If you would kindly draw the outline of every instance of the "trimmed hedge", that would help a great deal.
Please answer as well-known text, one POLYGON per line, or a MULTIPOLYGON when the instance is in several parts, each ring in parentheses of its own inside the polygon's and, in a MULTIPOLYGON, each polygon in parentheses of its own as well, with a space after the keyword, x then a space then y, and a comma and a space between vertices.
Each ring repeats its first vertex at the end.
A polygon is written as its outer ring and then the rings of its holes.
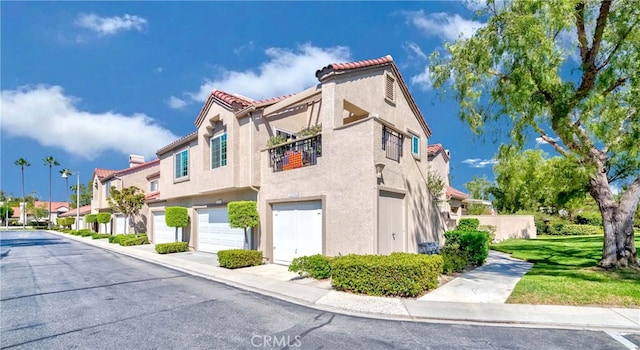
POLYGON ((604 229, 599 226, 588 225, 568 224, 557 224, 550 230, 549 234, 552 235, 570 236, 575 235, 604 235, 604 229))
POLYGON ((220 268, 221 267, 232 269, 244 267, 261 265, 263 261, 262 251, 250 250, 232 249, 230 250, 222 250, 217 252, 217 255, 220 268))
POLYGON ((479 219, 473 218, 464 218, 459 220, 459 222, 456 228, 456 230, 465 231, 477 231, 480 223, 479 219))
POLYGON ((189 220, 188 212, 186 207, 172 206, 174 207, 167 207, 165 210, 165 221, 168 227, 187 227, 189 220))
POLYGON ((109 243, 120 244, 121 241, 130 239, 138 237, 134 234, 119 234, 117 235, 109 235, 109 243))
POLYGON ((98 223, 97 214, 87 214, 86 216, 85 214, 84 221, 87 223, 98 223))
POLYGON ((97 222, 103 224, 109 223, 111 220, 111 213, 107 213, 103 212, 104 213, 98 213, 97 216, 97 222))
POLYGON ((227 206, 229 223, 232 228, 242 228, 244 229, 257 226, 259 223, 259 215, 257 209, 257 205, 255 201, 235 201, 227 203, 227 206))
POLYGON ((305 256, 295 258, 289 266, 288 271, 296 272, 301 276, 309 276, 316 279, 325 279, 331 277, 331 273, 330 258, 323 256, 320 254, 315 254, 317 255, 305 256))
POLYGON ((138 245, 149 244, 149 241, 147 236, 145 235, 141 235, 137 237, 124 240, 120 240, 119 244, 122 246, 133 246, 138 245))
POLYGON ((160 254, 164 254, 181 252, 185 252, 189 250, 188 243, 186 242, 174 242, 170 243, 166 243, 156 244, 155 247, 156 252, 160 254))
POLYGON ((396 296, 415 297, 430 289, 436 288, 438 284, 437 278, 443 273, 443 258, 439 255, 431 255, 404 253, 393 253, 389 256, 375 255, 349 255, 333 258, 331 263, 332 285, 336 290, 380 296, 396 296))
POLYGON ((466 252, 461 251, 459 244, 455 244, 451 245, 445 245, 441 250, 440 254, 443 259, 443 273, 449 275, 456 272, 462 272, 468 264, 468 258, 466 252))
POLYGON ((93 235, 94 233, 95 232, 84 230, 80 230, 79 232, 78 230, 78 235, 82 237, 89 237, 93 235))
POLYGON ((111 235, 107 234, 94 233, 91 235, 92 239, 102 239, 112 237, 111 235))
POLYGON ((466 251, 469 263, 476 266, 480 266, 484 264, 488 256, 489 250, 489 235, 487 232, 479 231, 469 231, 467 232, 463 232, 460 237, 460 247, 462 251, 466 251))

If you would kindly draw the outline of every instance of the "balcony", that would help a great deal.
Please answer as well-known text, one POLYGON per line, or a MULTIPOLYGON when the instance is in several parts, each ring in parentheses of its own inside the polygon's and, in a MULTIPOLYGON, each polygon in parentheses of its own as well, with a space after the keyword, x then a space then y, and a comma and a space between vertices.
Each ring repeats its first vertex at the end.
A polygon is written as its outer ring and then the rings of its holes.
POLYGON ((317 158, 321 156, 321 134, 310 136, 309 137, 288 142, 269 149, 270 161, 270 165, 274 172, 278 172, 290 170, 303 167, 311 166, 317 164, 317 158))

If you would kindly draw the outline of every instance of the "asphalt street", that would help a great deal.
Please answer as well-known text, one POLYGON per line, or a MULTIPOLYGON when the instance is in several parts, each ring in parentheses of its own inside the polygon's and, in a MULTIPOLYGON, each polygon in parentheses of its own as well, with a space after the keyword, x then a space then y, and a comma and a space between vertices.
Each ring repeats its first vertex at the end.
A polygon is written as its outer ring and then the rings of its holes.
POLYGON ((629 341, 638 340, 636 335, 614 335, 600 331, 505 327, 401 321, 348 316, 309 308, 211 281, 107 251, 44 232, 6 232, 0 232, 1 259, 0 264, 0 348, 5 349, 253 349, 257 348, 324 349, 629 349, 629 341))

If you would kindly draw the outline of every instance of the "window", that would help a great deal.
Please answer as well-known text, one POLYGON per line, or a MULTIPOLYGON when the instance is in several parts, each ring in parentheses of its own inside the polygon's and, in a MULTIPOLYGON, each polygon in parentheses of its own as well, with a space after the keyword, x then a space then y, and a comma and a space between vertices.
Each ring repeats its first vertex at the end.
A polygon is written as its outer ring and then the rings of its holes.
POLYGON ((402 155, 402 150, 403 136, 397 133, 386 127, 383 127, 382 140, 382 149, 386 151, 386 157, 399 162, 402 155))
POLYGON ((275 129, 276 135, 276 137, 279 137, 286 141, 292 141, 296 139, 296 135, 294 133, 288 132, 283 130, 275 129))
POLYGON ((150 182, 149 192, 151 193, 159 191, 158 190, 158 180, 156 179, 151 181, 150 182))
POLYGON ((109 198, 110 196, 111 182, 110 180, 106 182, 104 186, 105 186, 105 198, 109 198))
POLYGON ((394 102, 395 100, 395 96, 394 85, 395 81, 394 77, 390 74, 386 74, 385 95, 385 99, 390 100, 388 101, 394 102))
POLYGON ((227 164, 227 139, 226 134, 227 133, 211 138, 211 169, 212 169, 228 165, 227 164))
POLYGON ((415 156, 419 156, 420 154, 420 139, 418 136, 411 134, 412 140, 412 154, 415 156))
POLYGON ((182 179, 188 177, 188 149, 187 149, 175 154, 175 179, 182 179))

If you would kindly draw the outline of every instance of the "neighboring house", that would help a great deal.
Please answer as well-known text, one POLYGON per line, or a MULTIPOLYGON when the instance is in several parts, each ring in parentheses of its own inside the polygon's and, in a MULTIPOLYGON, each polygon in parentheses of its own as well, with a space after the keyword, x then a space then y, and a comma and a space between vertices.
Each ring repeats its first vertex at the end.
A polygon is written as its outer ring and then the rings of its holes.
POLYGON ((79 213, 77 209, 71 209, 67 212, 63 214, 59 215, 59 217, 70 217, 77 218, 79 215, 79 220, 74 226, 73 224, 73 229, 77 230, 85 228, 84 220, 84 216, 91 213, 91 205, 80 206, 79 213))
MULTIPOLYGON (((33 216, 31 211, 24 209, 28 209, 27 203, 20 202, 18 207, 13 207, 13 214, 10 220, 21 224, 26 220, 27 225, 33 221, 35 221, 35 217, 33 216)), ((69 211, 69 204, 66 202, 51 202, 51 219, 54 224, 57 217, 69 211)), ((42 208, 48 211, 49 209, 49 201, 35 201, 33 206, 42 208)), ((43 216, 45 217, 39 218, 39 222, 47 222, 49 217, 48 215, 43 216)))
MULTIPOLYGON (((129 168, 118 170, 95 169, 92 182, 93 184, 93 197, 91 203, 91 213, 105 212, 109 212, 113 214, 111 224, 106 233, 121 234, 125 232, 125 226, 128 233, 139 232, 147 232, 148 209, 145 203, 142 208, 139 215, 130 219, 127 223, 123 214, 119 213, 115 213, 110 209, 108 199, 110 195, 110 191, 114 187, 119 190, 127 187, 134 186, 138 187, 146 196, 157 194, 159 190, 158 185, 160 159, 155 159, 148 162, 144 162, 144 157, 132 154, 129 158, 129 168)), ((98 225, 100 231, 105 231, 105 225, 98 225)))
POLYGON ((450 185, 450 152, 440 144, 428 145, 428 155, 430 166, 430 170, 440 177, 444 183, 444 190, 439 199, 438 198, 440 209, 444 216, 448 218, 448 229, 455 228, 457 221, 464 212, 465 204, 462 202, 470 196, 456 189, 450 185))
POLYGON ((395 251, 417 252, 419 243, 427 241, 443 242, 445 223, 427 188, 428 142, 431 132, 390 55, 377 59, 329 65, 316 71, 317 85, 293 95, 258 101, 216 90, 211 93, 195 121, 196 131, 158 150, 160 162, 159 193, 148 197, 151 239, 156 243, 174 241, 175 230, 166 226, 164 213, 167 206, 183 206, 188 208, 191 219, 181 238, 197 250, 214 253, 221 249, 242 248, 245 238, 242 229, 231 229, 228 223, 226 204, 232 200, 257 200, 261 223, 249 236, 249 245, 262 251, 268 262, 289 264, 295 257, 320 253, 329 256, 352 253, 365 254, 388 254, 395 251), (272 148, 266 147, 268 141, 277 136, 289 142, 272 148))

